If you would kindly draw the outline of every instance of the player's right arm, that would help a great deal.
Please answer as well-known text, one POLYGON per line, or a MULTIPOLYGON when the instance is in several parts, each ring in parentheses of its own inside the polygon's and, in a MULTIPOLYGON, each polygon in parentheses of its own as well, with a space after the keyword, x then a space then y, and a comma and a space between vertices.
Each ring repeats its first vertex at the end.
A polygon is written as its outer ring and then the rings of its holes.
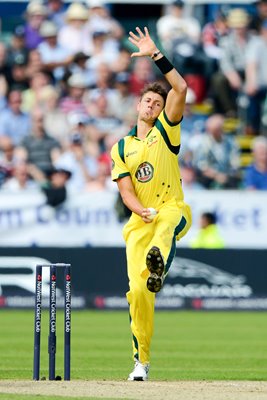
POLYGON ((147 56, 151 57, 153 55, 153 59, 160 70, 164 75, 171 87, 171 89, 168 94, 165 107, 165 111, 169 121, 173 124, 177 124, 181 121, 183 114, 187 89, 187 83, 179 73, 159 50, 151 37, 146 26, 143 33, 139 27, 136 27, 136 34, 131 31, 130 34, 129 41, 136 46, 140 50, 137 52, 133 52, 131 56, 134 57, 147 56))
POLYGON ((125 176, 125 177, 118 179, 117 178, 117 183, 120 194, 123 202, 126 206, 128 208, 133 212, 138 215, 142 218, 144 222, 148 223, 153 222, 148 218, 147 217, 152 213, 148 209, 143 207, 143 206, 136 195, 132 181, 130 176, 125 176))
POLYGON ((146 224, 152 221, 146 217, 150 215, 150 211, 142 205, 137 196, 134 188, 129 170, 125 163, 124 156, 124 144, 123 140, 113 146, 111 151, 112 165, 112 180, 117 182, 118 188, 124 204, 133 212, 141 217, 146 224))

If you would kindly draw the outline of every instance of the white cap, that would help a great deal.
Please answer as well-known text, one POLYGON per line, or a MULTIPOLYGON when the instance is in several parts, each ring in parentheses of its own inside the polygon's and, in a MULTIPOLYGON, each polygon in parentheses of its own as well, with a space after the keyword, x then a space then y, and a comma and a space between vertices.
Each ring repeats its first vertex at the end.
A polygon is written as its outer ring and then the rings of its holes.
POLYGON ((72 3, 68 8, 66 12, 66 16, 67 20, 75 19, 82 20, 87 20, 89 16, 88 10, 83 4, 79 3, 72 3))
POLYGON ((28 7, 27 5, 26 11, 28 15, 39 15, 46 16, 47 14, 47 9, 41 2, 33 0, 34 1, 29 2, 28 7))
POLYGON ((41 24, 40 31, 40 35, 43 37, 52 37, 57 35, 58 31, 57 26, 51 21, 45 21, 41 24))
POLYGON ((93 8, 99 7, 101 8, 105 6, 105 2, 104 4, 103 0, 87 0, 88 7, 93 8))
POLYGON ((68 85, 72 87, 81 88, 86 88, 87 86, 87 85, 83 76, 79 73, 73 73, 68 80, 68 85))

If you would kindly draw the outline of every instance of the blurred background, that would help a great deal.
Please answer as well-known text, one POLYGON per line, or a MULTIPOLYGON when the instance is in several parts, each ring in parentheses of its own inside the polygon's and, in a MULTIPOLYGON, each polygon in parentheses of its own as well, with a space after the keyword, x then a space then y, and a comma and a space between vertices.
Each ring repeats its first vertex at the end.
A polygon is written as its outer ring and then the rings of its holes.
POLYGON ((187 81, 188 87, 184 117, 181 124, 182 144, 179 156, 185 199, 191 206, 193 214, 193 227, 177 246, 177 254, 164 287, 157 298, 157 307, 164 309, 267 309, 266 261, 267 249, 267 0, 230 2, 201 0, 186 1, 117 1, 89 0, 82 2, 65 2, 61 0, 30 1, 0 1, 0 308, 33 308, 35 264, 42 262, 71 262, 73 267, 73 306, 77 308, 126 309, 127 276, 122 228, 129 216, 110 177, 111 166, 110 151, 113 144, 130 131, 136 122, 136 105, 143 87, 149 82, 157 80, 168 86, 150 58, 131 59, 132 46, 128 39, 128 31, 147 26, 154 40, 187 81))

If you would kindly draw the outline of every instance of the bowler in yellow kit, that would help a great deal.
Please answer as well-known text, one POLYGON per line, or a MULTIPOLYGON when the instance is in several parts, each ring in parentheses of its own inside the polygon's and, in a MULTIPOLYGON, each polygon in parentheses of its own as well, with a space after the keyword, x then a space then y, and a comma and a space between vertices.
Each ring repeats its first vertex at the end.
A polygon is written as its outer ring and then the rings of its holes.
POLYGON ((153 329, 155 294, 160 291, 175 254, 176 246, 176 241, 186 234, 191 225, 191 214, 189 206, 184 202, 180 173, 178 163, 178 155, 180 147, 180 125, 184 108, 187 85, 182 77, 163 54, 158 50, 147 29, 142 32, 140 28, 136 28, 137 33, 130 32, 129 40, 140 50, 131 56, 150 56, 164 75, 171 88, 168 93, 162 85, 155 83, 147 86, 141 96, 138 106, 138 112, 137 125, 123 138, 113 146, 111 153, 113 163, 112 170, 112 179, 117 182, 123 202, 133 212, 123 231, 123 235, 126 242, 127 268, 129 283, 127 298, 129 305, 132 336, 133 354, 135 365, 129 376, 128 380, 144 380, 148 379, 150 355, 150 347, 153 329), (150 207, 158 212, 152 220, 150 207))

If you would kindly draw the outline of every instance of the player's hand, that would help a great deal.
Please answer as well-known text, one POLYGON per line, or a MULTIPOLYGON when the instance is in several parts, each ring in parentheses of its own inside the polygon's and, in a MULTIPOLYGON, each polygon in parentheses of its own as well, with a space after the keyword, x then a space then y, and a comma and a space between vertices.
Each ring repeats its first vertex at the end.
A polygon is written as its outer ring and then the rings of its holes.
POLYGON ((130 38, 129 36, 129 41, 137 47, 138 47, 139 51, 140 52, 133 52, 131 56, 131 57, 150 56, 150 57, 158 50, 154 42, 151 38, 149 33, 147 27, 144 28, 144 34, 139 27, 135 27, 138 34, 136 34, 131 31, 129 32, 130 38))
POLYGON ((153 218, 151 218, 151 210, 148 208, 144 208, 141 215, 142 220, 146 223, 151 223, 153 220, 153 218))

